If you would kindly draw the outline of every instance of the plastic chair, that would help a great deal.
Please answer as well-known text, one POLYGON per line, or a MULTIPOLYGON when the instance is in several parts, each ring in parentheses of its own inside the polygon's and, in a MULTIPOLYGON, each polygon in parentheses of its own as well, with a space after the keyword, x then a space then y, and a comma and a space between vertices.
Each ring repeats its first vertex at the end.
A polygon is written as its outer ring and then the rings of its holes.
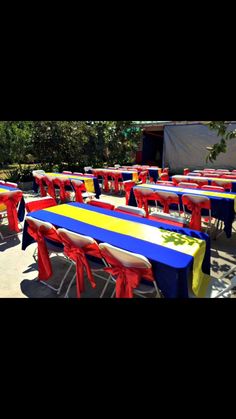
POLYGON ((146 188, 142 187, 138 187, 133 189, 136 201, 138 208, 143 208, 143 206, 146 213, 146 217, 150 216, 149 215, 149 206, 148 202, 151 201, 155 201, 155 204, 157 208, 156 196, 155 192, 153 190, 146 188))
POLYGON ((201 210, 206 208, 209 212, 208 226, 207 231, 211 226, 211 203, 209 198, 204 196, 197 196, 185 194, 183 195, 182 196, 182 201, 184 213, 185 217, 189 217, 187 213, 186 208, 191 211, 191 218, 189 224, 189 228, 194 230, 201 231, 201 210))
POLYGON ((22 192, 18 190, 15 191, 7 191, 3 193, 0 194, 0 205, 4 205, 2 207, 1 214, 1 218, 7 218, 8 220, 9 230, 14 231, 19 234, 20 230, 18 224, 19 224, 17 212, 17 208, 23 196, 22 192))
POLYGON ((147 295, 155 293, 155 298, 160 298, 160 293, 153 275, 152 266, 148 259, 141 255, 129 252, 113 246, 107 243, 103 243, 99 245, 101 253, 106 262, 109 266, 103 270, 110 272, 111 276, 108 280, 108 283, 113 282, 115 285, 115 290, 112 295, 113 298, 116 293, 116 298, 133 298, 133 294, 144 297, 147 295), (150 281, 150 285, 145 285, 141 283, 142 278, 150 281))
POLYGON ((159 202, 163 208, 163 212, 166 214, 169 214, 170 212, 170 205, 174 205, 174 204, 178 206, 178 211, 180 215, 180 204, 179 197, 176 193, 172 192, 161 191, 157 191, 154 195, 155 201, 159 202))
POLYGON ((222 187, 209 185, 204 185, 206 186, 202 186, 201 189, 202 190, 216 192, 223 192, 226 190, 222 187))
POLYGON ((60 203, 64 203, 68 200, 70 199, 70 195, 69 191, 66 191, 66 186, 70 186, 71 185, 70 181, 68 177, 60 178, 61 177, 56 177, 52 179, 54 187, 54 188, 59 187, 60 201, 60 203))
POLYGON ((190 171, 189 168, 185 168, 183 172, 184 176, 187 176, 190 171))
POLYGON ((73 265, 69 259, 64 257, 64 247, 62 241, 55 228, 52 224, 47 222, 41 221, 32 217, 27 215, 26 217, 26 221, 28 224, 28 232, 35 240, 38 244, 37 255, 38 255, 37 259, 36 257, 35 251, 33 257, 38 263, 38 268, 39 272, 37 280, 52 290, 60 294, 62 287, 67 276, 73 265), (53 286, 44 280, 49 280, 52 275, 52 268, 50 260, 50 256, 53 254, 62 257, 68 261, 69 261, 69 266, 65 274, 62 279, 60 284, 58 288, 53 287, 53 286))
POLYGON ((177 185, 182 182, 188 182, 188 181, 185 176, 181 176, 177 175, 178 176, 173 176, 172 179, 173 183, 177 185))
POLYGON ((132 206, 125 205, 125 206, 120 205, 116 207, 115 210, 117 212, 125 213, 133 215, 140 217, 145 217, 146 215, 145 211, 143 209, 134 207, 132 206))
POLYGON ((58 205, 57 204, 57 202, 52 197, 48 196, 49 197, 38 198, 37 200, 28 202, 25 205, 26 211, 29 213, 36 211, 54 206, 58 205))
POLYGON ((125 193, 126 205, 130 204, 129 203, 130 195, 132 189, 136 184, 135 182, 131 180, 126 180, 128 181, 124 181, 123 184, 124 189, 125 193))
POLYGON ((216 181, 212 181, 212 186, 219 186, 223 188, 225 189, 223 190, 229 190, 231 193, 232 189, 232 183, 228 182, 226 182, 223 180, 214 180, 216 181))
POLYGON ((88 202, 88 205, 92 205, 93 206, 102 208, 110 210, 114 210, 115 206, 114 205, 104 201, 96 199, 93 199, 88 202))
POLYGON ((184 188, 193 189, 199 189, 199 185, 197 183, 181 182, 178 185, 179 188, 183 188, 186 189, 184 188))
POLYGON ((164 223, 172 225, 177 225, 175 226, 186 228, 186 227, 188 224, 188 222, 186 218, 173 216, 172 214, 162 213, 153 213, 149 216, 149 220, 160 222, 164 222, 164 223))
POLYGON ((169 175, 167 171, 166 173, 162 173, 160 176, 160 180, 165 181, 169 181, 169 175))
MULTIPOLYGON (((59 228, 57 232, 64 246, 64 253, 72 262, 76 267, 76 273, 71 280, 66 292, 65 297, 66 299, 68 297, 71 287, 76 277, 77 298, 80 298, 81 294, 85 291, 84 280, 84 270, 86 270, 87 276, 89 280, 92 287, 95 288, 96 284, 93 275, 107 281, 109 279, 102 276, 97 273, 98 272, 104 271, 104 269, 107 265, 104 261, 101 254, 99 247, 97 243, 93 238, 69 231, 65 229, 59 228), (99 263, 103 263, 103 268, 95 269, 91 268, 86 256, 91 256, 99 259, 99 263)), ((104 288, 100 297, 105 293, 104 288)), ((107 285, 106 283, 105 290, 106 290, 107 285)))

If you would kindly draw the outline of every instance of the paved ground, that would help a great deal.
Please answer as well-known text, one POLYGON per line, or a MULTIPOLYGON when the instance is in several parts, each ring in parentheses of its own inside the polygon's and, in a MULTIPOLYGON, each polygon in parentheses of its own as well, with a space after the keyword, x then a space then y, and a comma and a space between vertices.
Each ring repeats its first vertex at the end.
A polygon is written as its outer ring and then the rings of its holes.
MULTIPOLYGON (((0 241, 0 297, 27 298, 63 298, 68 285, 75 272, 75 268, 73 267, 59 297, 56 293, 37 281, 37 265, 32 256, 37 245, 33 244, 24 251, 21 250, 21 245, 22 233, 16 236, 12 236, 9 231, 7 226, 1 224, 1 231, 5 239, 0 241)), ((211 274, 212 280, 208 292, 208 297, 212 297, 221 290, 226 285, 219 283, 218 279, 233 266, 236 265, 236 256, 235 252, 236 244, 236 232, 234 232, 231 239, 227 239, 224 234, 216 241, 212 241, 211 262, 211 274)), ((68 262, 55 256, 51 258, 54 274, 50 282, 51 285, 57 286, 62 278, 68 267, 68 262)), ((98 297, 106 283, 101 279, 97 279, 97 289, 92 289, 89 283, 86 280, 86 291, 83 295, 84 298, 98 297)), ((115 197, 102 195, 101 199, 116 205, 125 203, 124 197, 115 197)), ((105 297, 110 297, 113 291, 113 287, 111 284, 105 293, 105 297)), ((35 199, 35 193, 26 193, 26 201, 35 199)), ((71 286, 70 297, 76 297, 76 293, 75 286, 71 286)), ((233 293, 228 297, 235 298, 235 294, 233 293)), ((236 222, 233 227, 236 229, 236 222)))

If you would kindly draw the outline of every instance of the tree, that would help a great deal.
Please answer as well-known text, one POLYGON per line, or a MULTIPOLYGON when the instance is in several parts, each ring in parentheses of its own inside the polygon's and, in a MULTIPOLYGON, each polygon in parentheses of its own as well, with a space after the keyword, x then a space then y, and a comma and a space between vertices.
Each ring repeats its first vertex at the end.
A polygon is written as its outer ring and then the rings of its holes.
POLYGON ((207 161, 208 161, 212 162, 216 160, 219 154, 228 152, 227 151, 227 142, 232 139, 236 137, 236 130, 230 130, 229 127, 231 123, 231 121, 210 121, 206 124, 208 125, 210 129, 215 130, 217 131, 217 135, 221 138, 219 142, 208 148, 209 152, 208 156, 207 157, 207 161))
POLYGON ((32 133, 32 122, 26 121, 2 121, 0 124, 0 161, 2 164, 5 163, 17 162, 21 170, 21 163, 25 163, 27 154, 32 153, 32 145, 31 141, 32 133))

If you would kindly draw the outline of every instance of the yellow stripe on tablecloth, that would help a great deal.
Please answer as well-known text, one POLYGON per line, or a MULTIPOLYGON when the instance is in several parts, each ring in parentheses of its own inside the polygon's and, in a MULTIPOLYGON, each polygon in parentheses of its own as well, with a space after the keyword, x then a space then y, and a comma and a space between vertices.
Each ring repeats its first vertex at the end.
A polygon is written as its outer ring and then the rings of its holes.
POLYGON ((206 241, 190 237, 177 233, 172 232, 148 225, 143 224, 133 221, 126 220, 92 211, 88 209, 76 207, 71 205, 64 204, 59 206, 46 209, 43 211, 47 211, 74 219, 94 226, 106 229, 113 232, 133 237, 166 247, 167 248, 186 254, 192 255, 194 259, 193 268, 193 290, 196 296, 200 297, 204 297, 209 283, 209 275, 202 273, 202 265, 206 248, 206 241))
MULTIPOLYGON (((0 211, 6 211, 7 207, 3 204, 0 204, 0 211)), ((0 188, 0 193, 7 193, 8 191, 6 189, 0 188)))
POLYGON ((139 181, 138 172, 132 172, 132 179, 134 182, 138 182, 139 181))
POLYGON ((203 177, 195 176, 185 176, 183 175, 181 176, 176 175, 171 178, 174 179, 184 178, 192 180, 207 181, 224 181, 225 183, 229 183, 236 182, 236 179, 232 179, 216 178, 203 177))
POLYGON ((83 180, 85 184, 86 190, 89 192, 95 192, 94 187, 94 182, 93 178, 88 178, 84 176, 74 175, 72 175, 68 174, 68 175, 53 173, 45 173, 49 176, 61 178, 67 179, 66 178, 78 180, 83 180))

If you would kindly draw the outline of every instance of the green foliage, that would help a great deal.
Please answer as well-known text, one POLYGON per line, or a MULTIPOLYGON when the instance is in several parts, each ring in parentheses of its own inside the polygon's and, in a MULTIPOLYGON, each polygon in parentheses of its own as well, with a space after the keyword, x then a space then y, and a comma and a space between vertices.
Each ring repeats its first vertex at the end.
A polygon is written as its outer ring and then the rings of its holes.
POLYGON ((112 165, 116 163, 122 164, 135 161, 135 153, 138 148, 142 133, 141 129, 133 126, 132 121, 96 121, 92 122, 86 121, 23 121, 19 122, 9 121, 4 121, 0 123, 0 164, 3 166, 10 163, 19 163, 19 169, 22 169, 22 163, 31 163, 36 162, 38 166, 46 171, 60 171, 64 170, 83 171, 84 166, 91 165, 98 167, 107 164, 112 165))
POLYGON ((17 182, 15 183, 22 182, 29 182, 33 180, 32 172, 32 168, 31 166, 27 166, 29 167, 19 168, 20 167, 13 169, 4 171, 4 176, 5 180, 12 182, 17 182))
POLYGON ((213 130, 216 130, 218 136, 221 137, 220 141, 212 146, 206 160, 208 163, 208 161, 212 162, 216 160, 218 156, 222 153, 226 153, 227 149, 228 141, 234 138, 236 138, 236 130, 231 130, 229 129, 230 121, 210 121, 208 124, 209 128, 213 130))

